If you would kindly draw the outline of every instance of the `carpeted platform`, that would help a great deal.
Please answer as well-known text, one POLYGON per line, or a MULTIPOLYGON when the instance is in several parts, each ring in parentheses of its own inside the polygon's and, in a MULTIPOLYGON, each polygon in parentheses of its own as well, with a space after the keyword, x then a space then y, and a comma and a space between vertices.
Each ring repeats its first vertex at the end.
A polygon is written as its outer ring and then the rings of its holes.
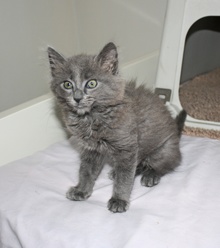
POLYGON ((203 137, 207 137, 213 139, 219 139, 220 141, 220 131, 216 130, 209 129, 195 128, 193 127, 185 126, 183 132, 183 134, 190 136, 203 137))
MULTIPOLYGON (((209 121, 220 122, 220 67, 210 72, 196 77, 191 80, 181 84, 179 94, 181 104, 190 116, 196 119, 209 121)), ((220 139, 220 131, 210 130, 205 130, 197 128, 186 127, 184 133, 187 135, 191 135, 195 136, 215 138, 220 139)))

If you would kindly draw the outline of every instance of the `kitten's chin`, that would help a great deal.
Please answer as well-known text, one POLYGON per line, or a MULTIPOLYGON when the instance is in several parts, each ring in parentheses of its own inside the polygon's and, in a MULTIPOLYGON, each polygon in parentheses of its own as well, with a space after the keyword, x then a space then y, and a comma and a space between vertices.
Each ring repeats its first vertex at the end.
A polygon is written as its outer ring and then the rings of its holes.
POLYGON ((78 115, 82 116, 90 112, 90 108, 77 108, 76 111, 78 115))

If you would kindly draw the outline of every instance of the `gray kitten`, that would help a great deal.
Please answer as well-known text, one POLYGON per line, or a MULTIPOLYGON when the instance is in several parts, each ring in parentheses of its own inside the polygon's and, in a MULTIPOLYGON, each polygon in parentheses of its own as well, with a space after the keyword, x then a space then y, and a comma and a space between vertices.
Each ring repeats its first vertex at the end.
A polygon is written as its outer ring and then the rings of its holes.
POLYGON ((181 158, 179 147, 180 136, 187 113, 183 110, 175 120, 172 117, 160 99, 142 86, 136 87, 135 82, 131 81, 126 83, 118 74, 118 55, 116 47, 113 43, 108 43, 97 56, 87 55, 83 54, 67 58, 63 56, 50 47, 48 49, 48 53, 52 77, 51 88, 57 100, 59 106, 62 112, 64 122, 68 130, 77 142, 80 148, 81 154, 81 164, 79 174, 79 182, 76 186, 69 189, 66 195, 67 199, 79 201, 84 200, 91 196, 95 182, 103 167, 103 162, 106 156, 112 161, 113 169, 111 175, 114 182, 112 196, 108 203, 108 209, 113 212, 123 212, 127 210, 129 205, 129 200, 134 181, 135 175, 142 173, 141 184, 148 187, 151 187, 159 183, 160 177, 171 171, 180 164, 181 158))

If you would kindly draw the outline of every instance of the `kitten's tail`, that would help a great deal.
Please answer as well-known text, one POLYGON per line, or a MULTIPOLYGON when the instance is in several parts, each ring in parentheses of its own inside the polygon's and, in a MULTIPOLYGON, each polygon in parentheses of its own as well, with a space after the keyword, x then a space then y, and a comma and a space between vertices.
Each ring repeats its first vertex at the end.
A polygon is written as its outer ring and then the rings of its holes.
POLYGON ((177 124, 178 132, 178 133, 180 137, 184 126, 184 124, 186 119, 187 113, 185 110, 182 110, 176 117, 175 119, 177 124))

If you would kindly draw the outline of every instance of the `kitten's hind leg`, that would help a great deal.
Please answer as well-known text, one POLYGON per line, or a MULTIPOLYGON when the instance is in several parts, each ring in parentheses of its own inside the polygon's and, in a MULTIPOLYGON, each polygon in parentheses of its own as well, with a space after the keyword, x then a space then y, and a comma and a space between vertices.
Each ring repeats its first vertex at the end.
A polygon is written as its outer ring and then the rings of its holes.
POLYGON ((116 175, 115 171, 113 168, 108 174, 108 176, 110 180, 114 180, 116 175))
POLYGON ((136 176, 141 175, 142 175, 141 182, 142 185, 147 187, 151 187, 158 184, 161 176, 153 169, 152 168, 149 164, 149 158, 147 157, 146 159, 139 164, 138 165, 136 171, 136 176))
POLYGON ((66 197, 71 200, 77 201, 81 201, 87 199, 92 193, 95 182, 103 167, 103 163, 104 157, 98 153, 94 151, 84 151, 81 155, 81 162, 79 174, 79 181, 78 185, 74 187, 70 187, 66 194, 66 197))
POLYGON ((161 176, 161 175, 158 174, 155 170, 151 168, 147 168, 143 173, 143 175, 141 179, 141 184, 144 186, 149 187, 153 187, 153 186, 158 184, 160 180, 161 176))
POLYGON ((143 175, 141 179, 141 184, 144 186, 151 187, 158 184, 160 182, 160 178, 167 173, 171 172, 173 170, 179 165, 181 160, 181 156, 179 148, 179 144, 177 139, 171 139, 167 141, 163 144, 163 145, 156 149, 152 154, 148 155, 148 156, 144 162, 145 167, 142 173, 143 175))
POLYGON ((138 176, 142 174, 146 167, 144 164, 145 163, 140 162, 137 166, 135 174, 135 176, 138 176))

